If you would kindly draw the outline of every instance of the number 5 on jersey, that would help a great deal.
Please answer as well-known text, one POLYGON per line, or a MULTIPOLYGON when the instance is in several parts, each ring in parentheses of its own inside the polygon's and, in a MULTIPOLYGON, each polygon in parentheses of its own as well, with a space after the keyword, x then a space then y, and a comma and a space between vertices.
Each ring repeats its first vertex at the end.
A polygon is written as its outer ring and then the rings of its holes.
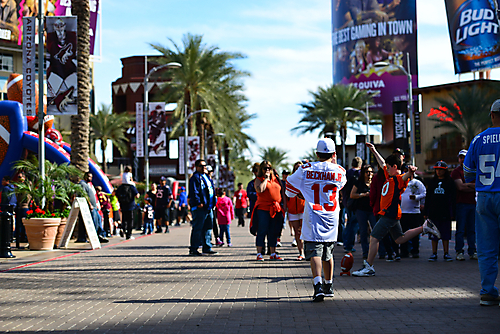
POLYGON ((335 211, 337 204, 336 198, 337 194, 337 186, 332 184, 327 184, 323 187, 322 191, 325 193, 331 192, 329 196, 329 202, 325 203, 321 206, 320 199, 320 184, 316 183, 311 188, 314 192, 314 201, 313 210, 320 211, 324 209, 327 211, 335 211), (333 205, 328 204, 333 202, 333 205))

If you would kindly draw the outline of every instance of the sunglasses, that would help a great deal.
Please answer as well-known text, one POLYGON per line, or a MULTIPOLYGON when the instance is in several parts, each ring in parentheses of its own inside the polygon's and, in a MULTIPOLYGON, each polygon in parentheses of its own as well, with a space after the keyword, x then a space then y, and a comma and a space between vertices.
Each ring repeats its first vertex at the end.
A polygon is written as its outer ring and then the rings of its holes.
POLYGON ((375 172, 371 171, 366 171, 365 173, 369 174, 373 174, 375 172))

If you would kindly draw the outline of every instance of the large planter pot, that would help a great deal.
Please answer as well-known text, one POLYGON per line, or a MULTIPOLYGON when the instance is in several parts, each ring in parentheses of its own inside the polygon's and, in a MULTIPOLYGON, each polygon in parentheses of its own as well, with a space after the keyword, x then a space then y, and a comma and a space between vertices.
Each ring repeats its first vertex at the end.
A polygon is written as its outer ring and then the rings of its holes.
POLYGON ((29 245, 30 250, 52 250, 54 245, 55 239, 57 232, 61 219, 59 218, 31 218, 29 219, 23 219, 23 225, 25 226, 28 239, 29 245))
POLYGON ((67 221, 67 217, 62 217, 59 225, 57 231, 56 238, 55 236, 54 248, 58 248, 64 232, 67 221))

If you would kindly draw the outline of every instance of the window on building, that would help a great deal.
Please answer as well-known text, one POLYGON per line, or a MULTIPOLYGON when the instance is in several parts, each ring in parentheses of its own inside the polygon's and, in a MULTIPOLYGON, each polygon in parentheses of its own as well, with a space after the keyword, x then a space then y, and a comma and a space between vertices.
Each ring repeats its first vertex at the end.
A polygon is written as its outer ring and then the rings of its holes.
POLYGON ((12 55, 0 54, 0 70, 4 71, 13 72, 13 57, 12 55))

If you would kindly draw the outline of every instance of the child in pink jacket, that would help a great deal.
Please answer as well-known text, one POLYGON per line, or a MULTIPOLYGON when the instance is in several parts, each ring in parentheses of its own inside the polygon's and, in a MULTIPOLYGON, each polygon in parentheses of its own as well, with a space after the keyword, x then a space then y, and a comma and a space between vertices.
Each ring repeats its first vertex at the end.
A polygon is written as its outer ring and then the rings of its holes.
POLYGON ((224 234, 226 234, 226 238, 228 247, 232 247, 230 233, 229 229, 231 221, 234 219, 234 211, 232 202, 230 198, 226 196, 226 190, 223 188, 219 188, 217 192, 218 197, 216 207, 217 217, 220 233, 220 238, 222 242, 224 238, 224 234))

